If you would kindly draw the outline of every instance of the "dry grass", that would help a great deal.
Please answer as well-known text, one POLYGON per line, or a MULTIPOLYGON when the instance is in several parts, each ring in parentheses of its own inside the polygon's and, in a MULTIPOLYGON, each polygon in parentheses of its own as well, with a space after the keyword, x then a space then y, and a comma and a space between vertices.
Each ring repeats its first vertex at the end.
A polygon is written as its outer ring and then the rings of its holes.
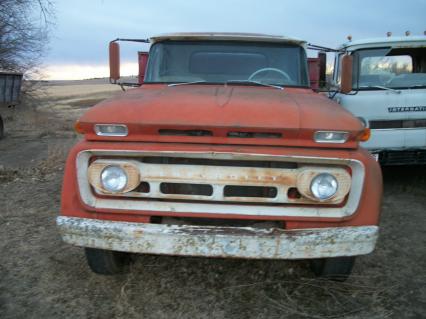
MULTIPOLYGON (((164 317, 172 313, 180 318, 189 318, 193 315, 197 318, 298 318, 332 319, 339 318, 391 318, 394 314, 392 307, 395 301, 395 296, 401 288, 395 281, 390 281, 383 275, 366 276, 360 275, 353 275, 349 281, 342 283, 305 276, 304 262, 293 263, 258 261, 205 260, 193 258, 182 258, 145 256, 139 257, 128 275, 121 279, 121 285, 116 288, 117 295, 114 302, 117 318, 138 318, 141 313, 149 313, 150 309, 158 310, 165 298, 172 297, 176 303, 170 300, 164 304, 164 317), (290 275, 284 267, 281 274, 274 271, 269 274, 261 270, 294 264, 290 275), (150 296, 155 298, 155 292, 159 294, 159 300, 152 300, 150 307, 145 304, 150 296), (171 279, 167 268, 171 268, 176 278, 171 279), (148 274, 154 274, 153 279, 148 274)), ((147 317, 156 317, 152 314, 147 317)))
POLYGON ((284 313, 297 315, 301 317, 321 319, 348 318, 358 318, 367 315, 371 318, 387 318, 392 315, 392 311, 387 310, 392 301, 391 296, 397 289, 397 285, 385 281, 377 275, 373 278, 369 276, 358 276, 354 275, 348 282, 333 282, 325 279, 311 278, 303 278, 279 283, 279 287, 275 294, 265 294, 264 298, 268 301, 270 305, 280 310, 284 313), (379 279, 384 285, 378 288, 375 284, 379 279))
POLYGON ((42 97, 42 98, 46 97, 49 99, 66 99, 75 98, 80 99, 86 96, 100 95, 107 95, 111 92, 121 92, 121 88, 117 85, 105 84, 89 84, 91 85, 84 84, 79 85, 67 85, 47 86, 42 97))

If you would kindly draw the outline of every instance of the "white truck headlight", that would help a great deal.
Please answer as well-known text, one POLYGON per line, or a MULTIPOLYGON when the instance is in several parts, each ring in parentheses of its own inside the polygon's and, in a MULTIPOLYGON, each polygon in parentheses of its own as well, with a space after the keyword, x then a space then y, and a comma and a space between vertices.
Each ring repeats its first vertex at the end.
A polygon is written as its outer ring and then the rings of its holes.
POLYGON ((114 193, 122 191, 126 186, 128 182, 128 177, 124 169, 119 166, 114 165, 110 165, 105 167, 102 171, 101 176, 101 183, 105 190, 114 193))
POLYGON ((337 180, 333 175, 326 173, 321 173, 312 179, 311 186, 310 184, 310 189, 312 193, 317 199, 321 200, 325 200, 329 199, 335 195, 338 189, 338 184, 337 180))

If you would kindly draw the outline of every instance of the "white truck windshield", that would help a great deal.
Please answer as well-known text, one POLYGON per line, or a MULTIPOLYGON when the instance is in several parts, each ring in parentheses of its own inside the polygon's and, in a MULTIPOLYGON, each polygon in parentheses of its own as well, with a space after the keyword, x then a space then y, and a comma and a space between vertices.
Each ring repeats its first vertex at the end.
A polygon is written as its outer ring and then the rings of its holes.
POLYGON ((370 89, 391 88, 395 89, 414 88, 422 88, 426 87, 426 48, 379 48, 375 49, 362 49, 354 52, 354 68, 353 77, 354 89, 370 89))
POLYGON ((308 87, 308 83, 306 55, 304 49, 297 45, 286 44, 225 41, 165 41, 154 44, 151 49, 145 83, 224 83, 241 84, 253 82, 275 85, 308 87))

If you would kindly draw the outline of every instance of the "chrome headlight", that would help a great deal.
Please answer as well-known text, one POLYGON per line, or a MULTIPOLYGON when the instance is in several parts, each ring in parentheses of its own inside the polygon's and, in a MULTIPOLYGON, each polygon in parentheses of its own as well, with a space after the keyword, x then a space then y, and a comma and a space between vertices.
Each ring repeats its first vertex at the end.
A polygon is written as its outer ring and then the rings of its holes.
POLYGON ((128 182, 128 177, 124 169, 119 166, 114 165, 110 165, 105 167, 102 171, 101 176, 101 183, 104 189, 110 192, 115 193, 124 190, 128 182))
POLYGON ((319 200, 325 200, 329 199, 335 195, 338 189, 338 184, 337 180, 333 175, 326 173, 322 173, 313 178, 310 187, 312 194, 319 200))

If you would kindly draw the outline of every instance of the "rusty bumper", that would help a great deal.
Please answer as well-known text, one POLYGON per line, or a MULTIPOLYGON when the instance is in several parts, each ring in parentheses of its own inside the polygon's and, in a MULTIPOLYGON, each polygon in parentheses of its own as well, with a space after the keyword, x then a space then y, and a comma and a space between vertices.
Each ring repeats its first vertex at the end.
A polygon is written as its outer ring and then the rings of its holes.
POLYGON ((268 229, 260 229, 248 227, 239 228, 231 227, 215 227, 134 223, 59 216, 56 221, 63 239, 65 242, 79 246, 138 253, 190 256, 223 257, 266 259, 296 259, 362 255, 373 251, 378 237, 378 226, 344 227, 296 230, 268 229))

